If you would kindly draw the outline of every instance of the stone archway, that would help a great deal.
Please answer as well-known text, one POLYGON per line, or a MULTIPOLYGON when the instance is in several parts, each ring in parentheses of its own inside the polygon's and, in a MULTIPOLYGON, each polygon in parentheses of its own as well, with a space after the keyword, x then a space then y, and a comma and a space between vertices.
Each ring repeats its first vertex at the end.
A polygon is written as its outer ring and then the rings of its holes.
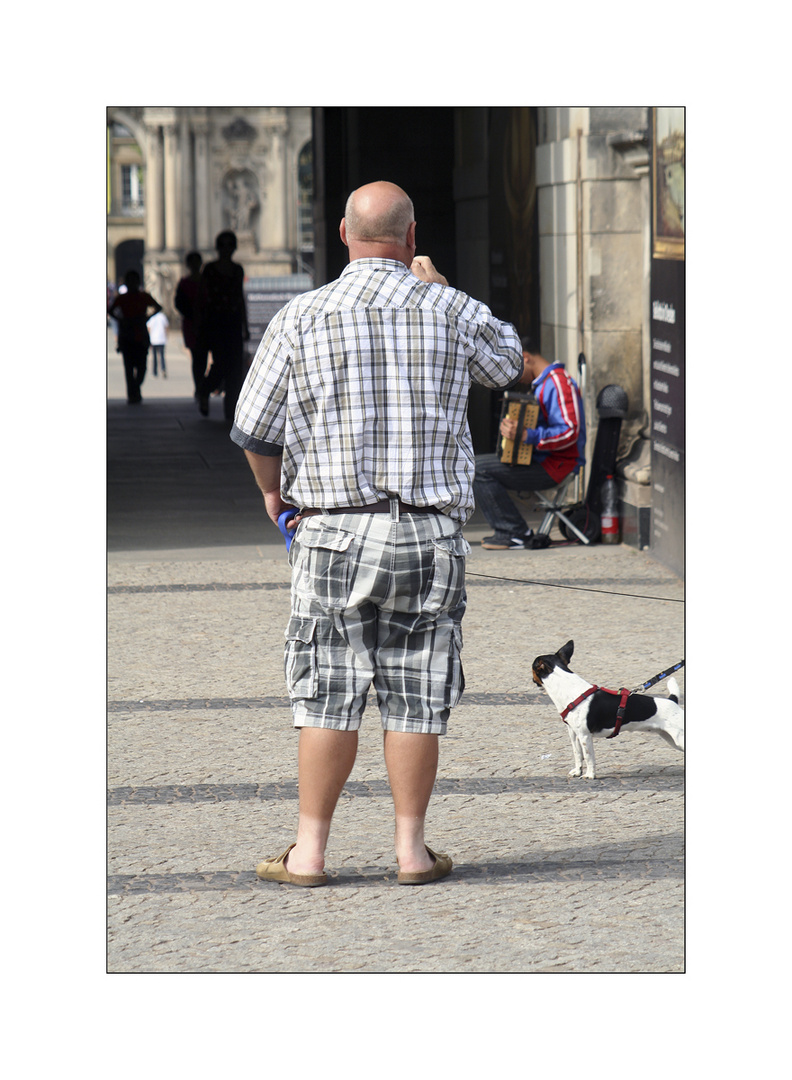
POLYGON ((133 135, 145 163, 147 154, 147 144, 145 128, 141 121, 129 112, 122 108, 107 107, 107 123, 116 122, 124 126, 133 135))

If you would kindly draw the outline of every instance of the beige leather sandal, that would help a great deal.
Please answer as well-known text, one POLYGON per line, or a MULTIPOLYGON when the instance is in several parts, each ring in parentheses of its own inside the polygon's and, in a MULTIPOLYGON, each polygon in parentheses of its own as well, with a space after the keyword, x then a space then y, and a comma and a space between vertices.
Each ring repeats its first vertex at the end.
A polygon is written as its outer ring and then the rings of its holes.
POLYGON ((448 855, 436 853, 426 845, 426 849, 435 861, 433 866, 428 870, 421 872, 407 872, 399 871, 397 880, 399 884, 410 885, 423 884, 437 880, 446 876, 451 872, 453 865, 452 859, 448 855))
POLYGON ((289 852, 297 845, 293 842, 279 858, 263 860, 256 868, 256 874, 261 880, 272 881, 306 887, 313 887, 326 885, 327 877, 325 873, 313 875, 301 875, 290 872, 284 864, 289 852))

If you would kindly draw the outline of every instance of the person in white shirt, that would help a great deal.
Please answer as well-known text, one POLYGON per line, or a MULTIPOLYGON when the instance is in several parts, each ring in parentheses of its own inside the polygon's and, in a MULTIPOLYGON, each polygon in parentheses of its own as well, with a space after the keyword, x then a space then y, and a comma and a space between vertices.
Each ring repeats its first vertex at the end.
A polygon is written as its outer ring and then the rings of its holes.
POLYGON ((165 362, 165 346, 167 342, 167 331, 169 324, 167 317, 161 309, 146 322, 153 354, 153 375, 158 376, 158 360, 161 367, 163 378, 167 378, 165 362))

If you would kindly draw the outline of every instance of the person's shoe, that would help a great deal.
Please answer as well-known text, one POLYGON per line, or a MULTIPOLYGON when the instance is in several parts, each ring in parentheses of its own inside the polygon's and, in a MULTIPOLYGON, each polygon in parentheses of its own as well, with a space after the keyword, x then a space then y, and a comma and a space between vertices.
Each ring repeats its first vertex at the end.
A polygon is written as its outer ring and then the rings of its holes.
POLYGON ((511 535, 497 532, 492 536, 483 538, 481 542, 481 546, 486 549, 495 550, 523 550, 528 549, 532 546, 530 542, 533 535, 533 529, 518 535, 511 535))
POLYGON ((425 884, 443 878, 451 872, 453 865, 452 859, 448 855, 436 853, 426 845, 426 850, 435 860, 433 866, 428 870, 421 872, 405 872, 399 871, 397 879, 399 884, 408 885, 425 884))
POLYGON ((293 842, 279 858, 263 860, 256 868, 256 874, 261 880, 272 881, 307 887, 326 886, 327 878, 325 873, 310 875, 302 875, 291 873, 285 865, 286 858, 291 850, 296 846, 293 842))
POLYGON ((199 410, 202 416, 207 417, 209 414, 209 404, 208 395, 200 393, 196 395, 198 400, 199 410))

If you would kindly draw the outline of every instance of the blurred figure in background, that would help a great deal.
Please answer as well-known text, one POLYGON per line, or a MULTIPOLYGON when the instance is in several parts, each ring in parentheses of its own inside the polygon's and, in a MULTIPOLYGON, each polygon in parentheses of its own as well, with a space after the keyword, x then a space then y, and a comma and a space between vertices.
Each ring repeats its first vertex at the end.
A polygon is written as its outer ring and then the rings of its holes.
POLYGON ((198 334, 198 307, 201 278, 202 256, 198 251, 190 251, 184 261, 189 273, 178 282, 173 304, 182 317, 182 332, 185 347, 189 350, 192 360, 192 373, 196 398, 207 369, 207 351, 201 344, 198 334))
POLYGON ((245 343, 249 338, 244 291, 244 268, 232 259, 237 243, 235 234, 229 230, 219 234, 216 240, 218 259, 205 265, 201 277, 199 296, 199 336, 202 347, 212 354, 212 364, 207 375, 201 380, 197 394, 201 415, 209 416, 209 395, 222 384, 224 388, 224 415, 227 420, 233 421, 236 404, 245 374, 244 361, 245 343))
POLYGON ((149 294, 140 289, 140 276, 136 270, 126 272, 124 283, 127 291, 115 297, 108 306, 108 315, 118 320, 118 349, 122 355, 126 378, 128 404, 139 404, 142 399, 140 388, 145 378, 148 351, 150 343, 147 325, 149 308, 155 313, 162 310, 161 305, 149 294))
POLYGON ((167 378, 165 363, 165 346, 167 342, 167 333, 169 322, 164 312, 160 310, 148 319, 147 325, 153 357, 153 373, 156 378, 158 374, 158 360, 162 371, 163 378, 167 378))

